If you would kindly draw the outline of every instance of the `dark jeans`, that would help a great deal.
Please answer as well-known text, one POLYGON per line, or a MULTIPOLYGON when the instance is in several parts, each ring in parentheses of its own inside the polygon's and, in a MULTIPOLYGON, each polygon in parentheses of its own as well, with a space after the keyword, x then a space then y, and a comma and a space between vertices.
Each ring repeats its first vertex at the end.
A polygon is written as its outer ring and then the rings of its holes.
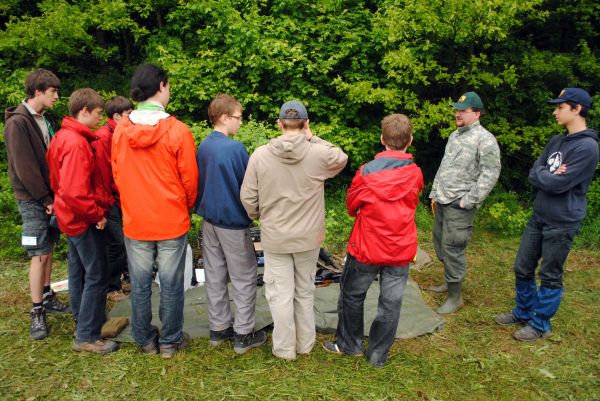
POLYGON ((555 227, 547 224, 534 214, 529 220, 523 233, 515 261, 514 268, 516 283, 516 306, 512 313, 518 318, 525 321, 539 331, 544 332, 550 330, 550 319, 555 315, 559 308, 563 292, 563 268, 574 238, 579 230, 579 223, 561 227, 555 227), (541 258, 538 274, 540 279, 540 287, 537 289, 535 273, 541 258))
POLYGON ((128 255, 130 267, 130 276, 132 288, 131 295, 131 301, 132 309, 131 318, 132 336, 137 344, 144 345, 154 339, 155 333, 151 324, 152 318, 151 301, 154 265, 156 264, 160 281, 160 298, 159 315, 162 325, 159 341, 160 344, 171 344, 180 342, 183 335, 184 279, 185 260, 187 244, 187 233, 176 239, 152 241, 143 241, 125 238, 125 243, 128 255))
POLYGON ((462 209, 459 205, 461 200, 457 200, 447 205, 437 204, 434 216, 433 239, 433 243, 436 254, 438 258, 444 265, 445 281, 451 283, 458 282, 462 282, 466 273, 466 265, 465 250, 472 234, 473 223, 477 210, 474 206, 472 209, 462 209))
POLYGON ((90 227, 86 232, 77 236, 67 236, 68 246, 68 273, 70 302, 74 319, 77 323, 76 342, 94 342, 100 338, 101 328, 106 318, 105 314, 107 279, 107 266, 105 248, 105 232, 94 227, 90 227))
POLYGON ((338 325, 336 333, 336 341, 341 350, 348 354, 356 354, 363 351, 362 344, 364 333, 364 302, 368 289, 375 278, 379 275, 380 292, 378 304, 378 313, 371 326, 366 354, 371 364, 381 367, 387 360, 389 349, 394 341, 399 320, 403 294, 409 273, 409 266, 379 266, 362 264, 348 253, 345 266, 340 281, 340 294, 338 302, 338 325))
POLYGON ((108 212, 106 228, 107 238, 107 252, 109 269, 108 288, 108 292, 119 290, 121 289, 121 275, 128 271, 127 262, 127 257, 124 239, 122 219, 122 210, 116 203, 108 212))

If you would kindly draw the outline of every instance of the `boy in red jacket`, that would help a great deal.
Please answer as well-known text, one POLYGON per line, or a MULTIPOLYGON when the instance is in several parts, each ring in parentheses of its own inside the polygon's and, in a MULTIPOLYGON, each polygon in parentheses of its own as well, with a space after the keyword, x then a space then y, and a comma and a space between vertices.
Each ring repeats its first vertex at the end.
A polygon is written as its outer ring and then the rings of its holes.
POLYGON ((356 218, 347 247, 348 254, 340 282, 340 298, 338 302, 338 324, 335 342, 326 341, 323 345, 328 352, 358 356, 363 356, 363 335, 364 327, 363 312, 366 293, 374 279, 379 275, 380 292, 377 316, 370 329, 366 356, 373 367, 383 367, 387 359, 389 349, 394 341, 399 320, 403 294, 409 271, 409 263, 414 259, 417 249, 417 235, 414 216, 418 203, 418 196, 423 187, 422 171, 412 160, 412 155, 405 152, 412 142, 412 126, 407 116, 400 114, 386 116, 381 123, 382 129, 381 142, 387 149, 376 155, 374 160, 364 165, 357 172, 347 193, 347 207, 350 215, 356 218))
POLYGON ((118 122, 133 111, 133 105, 130 100, 122 96, 115 96, 106 102, 104 109, 107 117, 107 122, 95 131, 98 140, 92 142, 95 153, 97 163, 103 182, 112 196, 114 201, 107 214, 107 222, 106 227, 108 267, 109 271, 108 276, 107 299, 113 301, 121 301, 130 298, 123 292, 121 276, 128 274, 126 249, 125 249, 121 206, 119 194, 113 178, 111 163, 111 150, 113 133, 118 122))
POLYGON ((91 88, 78 89, 70 96, 68 105, 70 116, 64 118, 60 129, 51 143, 47 156, 50 173, 50 185, 55 194, 54 208, 60 230, 67 235, 68 245, 68 273, 70 300, 77 327, 74 343, 74 350, 104 354, 118 350, 119 345, 113 341, 101 339, 100 334, 105 317, 107 273, 104 229, 107 221, 105 216, 113 198, 103 183, 94 155, 91 144, 98 137, 91 131, 101 122, 104 100, 91 88))

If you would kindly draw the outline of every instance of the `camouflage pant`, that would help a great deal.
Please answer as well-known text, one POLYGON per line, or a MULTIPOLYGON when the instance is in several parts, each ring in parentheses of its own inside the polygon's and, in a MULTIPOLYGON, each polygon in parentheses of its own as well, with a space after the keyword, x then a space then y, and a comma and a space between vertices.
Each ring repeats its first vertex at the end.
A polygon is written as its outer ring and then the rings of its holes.
POLYGON ((438 204, 435 210, 433 233, 433 243, 436 254, 439 260, 443 262, 446 282, 462 282, 466 273, 466 266, 465 249, 471 237, 474 219, 477 209, 473 208, 468 210, 460 208, 459 204, 460 200, 457 200, 449 204, 445 205, 438 204))

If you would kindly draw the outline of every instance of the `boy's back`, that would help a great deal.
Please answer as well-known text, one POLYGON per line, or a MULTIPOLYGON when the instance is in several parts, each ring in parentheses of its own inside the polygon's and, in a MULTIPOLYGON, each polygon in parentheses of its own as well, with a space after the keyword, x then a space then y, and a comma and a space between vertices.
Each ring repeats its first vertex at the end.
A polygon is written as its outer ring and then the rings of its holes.
POLYGON ((347 207, 350 215, 356 219, 346 250, 363 264, 402 266, 412 261, 417 249, 417 235, 414 217, 419 198, 419 193, 423 187, 423 178, 421 170, 412 160, 412 155, 399 151, 387 150, 376 155, 374 160, 362 166, 357 172, 348 191, 347 200, 347 207))

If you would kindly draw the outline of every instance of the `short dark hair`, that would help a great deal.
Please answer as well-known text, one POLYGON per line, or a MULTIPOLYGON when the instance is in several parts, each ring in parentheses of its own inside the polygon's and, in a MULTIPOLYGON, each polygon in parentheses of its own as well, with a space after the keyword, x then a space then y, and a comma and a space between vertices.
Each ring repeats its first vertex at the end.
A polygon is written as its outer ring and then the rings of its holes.
POLYGON ((60 81, 56 75, 50 71, 42 68, 39 68, 28 74, 25 80, 25 89, 27 98, 30 99, 35 97, 35 91, 38 90, 44 92, 49 88, 54 87, 52 88, 60 89, 60 81))
POLYGON ((165 86, 168 82, 168 76, 165 70, 155 65, 147 63, 145 63, 138 66, 135 71, 131 81, 131 87, 130 96, 135 101, 144 101, 154 95, 159 91, 161 81, 165 86))
POLYGON ((281 119, 279 120, 281 123, 284 129, 288 129, 295 130, 302 129, 305 125, 307 121, 307 119, 291 119, 287 118, 285 119, 281 119))
POLYGON ((86 107, 90 112, 98 107, 103 108, 104 106, 104 101, 100 95, 94 90, 90 88, 83 88, 74 91, 69 98, 68 105, 68 109, 70 114, 73 118, 77 118, 78 114, 86 107))
POLYGON ((582 104, 571 101, 567 101, 566 103, 570 106, 571 110, 575 109, 579 104, 581 107, 579 114, 582 118, 587 118, 589 110, 590 109, 586 106, 582 104))
POLYGON ((242 105, 237 99, 230 95, 221 93, 214 98, 209 105, 208 109, 208 113, 209 119, 213 125, 216 124, 219 119, 222 115, 231 115, 238 110, 242 110, 242 105))
POLYGON ((394 150, 402 150, 406 149, 410 142, 412 137, 413 129, 412 125, 408 117, 403 114, 393 114, 388 116, 387 116, 381 121, 382 135, 383 141, 386 146, 394 150))
POLYGON ((105 112, 108 118, 113 118, 114 114, 121 114, 125 111, 133 109, 133 105, 130 100, 122 96, 115 96, 108 100, 105 104, 105 112))

